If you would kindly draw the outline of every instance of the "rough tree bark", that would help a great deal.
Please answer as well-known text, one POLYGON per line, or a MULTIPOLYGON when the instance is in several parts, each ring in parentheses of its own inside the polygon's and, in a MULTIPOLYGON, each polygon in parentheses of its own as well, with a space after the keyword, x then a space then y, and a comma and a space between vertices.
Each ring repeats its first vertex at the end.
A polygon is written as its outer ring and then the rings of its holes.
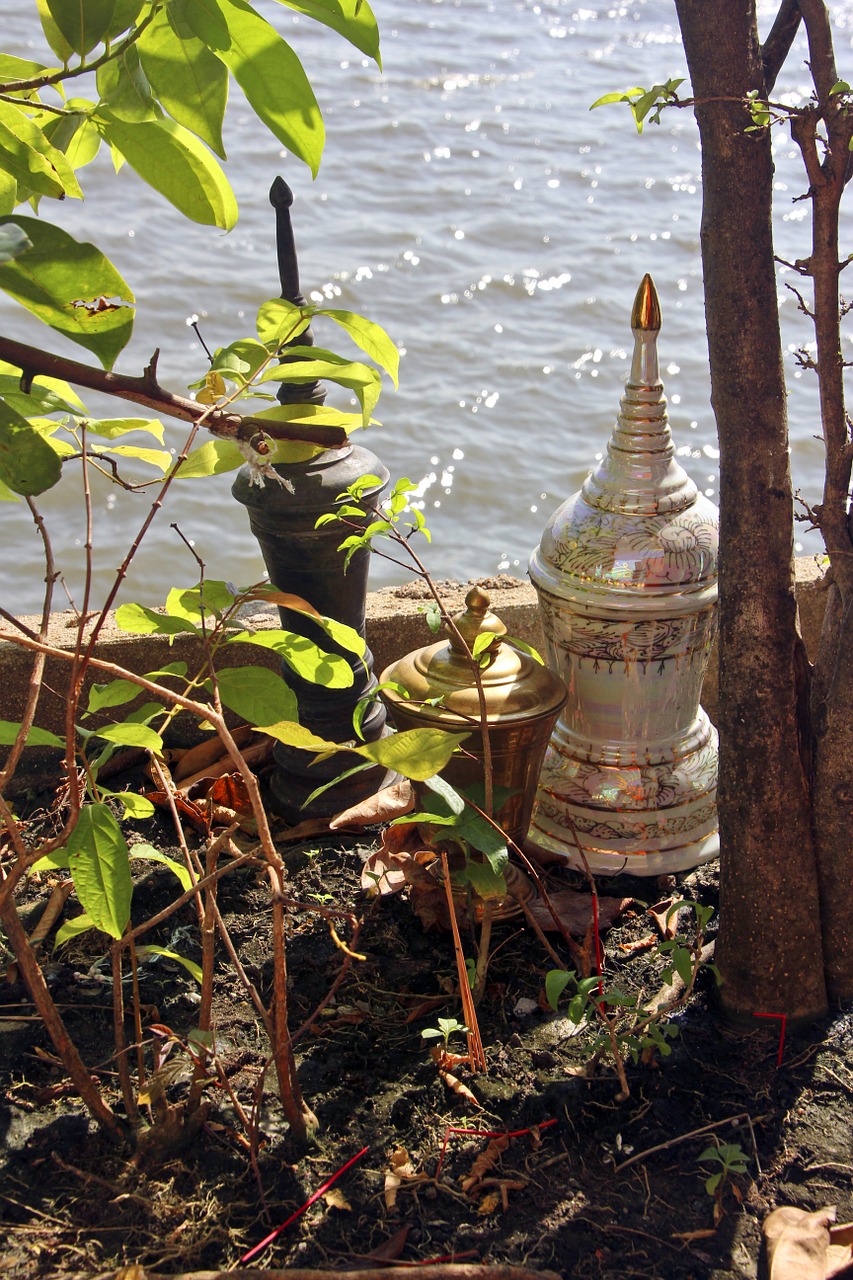
POLYGON ((701 236, 712 391, 721 451, 720 668, 720 752, 721 900, 717 962, 723 978, 722 1002, 731 1015, 749 1017, 760 1010, 799 1019, 819 1016, 826 1008, 817 871, 812 837, 808 724, 808 666, 797 628, 793 581, 793 500, 788 451, 785 383, 778 319, 771 220, 772 166, 769 131, 744 132, 752 121, 744 101, 751 90, 767 96, 754 0, 676 0, 702 144, 703 215, 701 236))

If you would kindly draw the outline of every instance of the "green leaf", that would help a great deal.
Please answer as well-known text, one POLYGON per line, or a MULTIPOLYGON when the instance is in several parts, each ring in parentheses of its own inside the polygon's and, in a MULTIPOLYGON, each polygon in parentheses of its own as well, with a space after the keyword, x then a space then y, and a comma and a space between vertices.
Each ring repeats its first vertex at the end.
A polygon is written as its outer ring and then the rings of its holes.
POLYGON ((192 879, 187 867, 175 861, 145 842, 140 842, 129 846, 129 854, 131 858, 139 858, 165 865, 175 875, 184 891, 188 891, 192 886, 192 879))
POLYGON ((185 632, 198 634, 198 629, 182 617, 159 613, 152 609, 135 603, 120 606, 115 615, 115 622, 120 630, 136 634, 162 634, 173 635, 185 632))
POLYGON ((171 22, 165 10, 161 10, 141 35, 137 45, 144 70, 162 105, 172 118, 195 134, 224 160, 225 154, 221 131, 228 95, 228 70, 200 39, 190 34, 182 35, 180 24, 174 17, 171 22))
MULTIPOLYGON (((289 746, 299 749, 308 750, 326 755, 337 753, 342 749, 340 745, 323 739, 292 720, 285 720, 278 723, 263 726, 264 733, 289 746)), ((341 780, 337 777, 335 783, 341 780)), ((362 770, 360 765, 357 771, 362 770)))
POLYGON ((69 866, 68 853, 66 848, 62 847, 56 849, 41 858, 32 866, 31 870, 40 873, 55 870, 67 870, 69 866))
POLYGON ((710 1176, 706 1179, 704 1184, 707 1194, 712 1195, 714 1194, 723 1177, 723 1170, 710 1176))
POLYGON ((117 820, 105 804, 83 805, 76 825, 67 842, 70 869, 78 898, 95 926, 115 938, 120 938, 129 920, 132 889, 128 848, 117 820))
POLYGON ((17 181, 19 188, 38 194, 59 198, 69 195, 75 198, 82 198, 82 193, 72 168, 64 154, 50 143, 44 132, 17 107, 7 101, 0 101, 0 164, 17 181))
POLYGON ((86 418, 87 434, 109 439, 114 439, 134 431, 142 431, 152 435, 163 444, 164 438, 164 428, 162 423, 157 419, 124 418, 118 419, 90 419, 86 418))
POLYGON ((115 455, 139 460, 157 469, 164 476, 174 462, 171 452, 143 448, 135 446, 116 446, 93 451, 93 456, 115 455))
POLYGON ((56 485, 61 473, 61 461, 57 453, 32 424, 18 414, 4 401, 0 399, 0 480, 15 493, 30 496, 37 495, 56 485))
POLYGON ((71 114, 61 118, 38 116, 37 121, 53 146, 64 154, 73 171, 83 168, 94 159, 100 149, 101 139, 97 131, 88 118, 88 113, 94 108, 94 104, 82 99, 72 99, 65 110, 77 109, 77 114, 71 114))
POLYGON ((305 331, 310 322, 310 317, 303 314, 303 309, 284 299, 271 299, 261 305, 257 314, 256 327, 261 343, 277 346, 282 343, 291 341, 305 331))
POLYGON ((113 40, 133 26, 142 8, 143 0, 116 0, 113 17, 108 30, 108 39, 113 40))
POLYGON ((244 0, 184 0, 182 12, 195 34, 216 52, 234 76, 256 114, 280 142, 305 163, 316 177, 324 143, 324 125, 313 91, 297 56, 271 25, 244 0), (222 23, 227 27, 227 43, 223 40, 222 23))
POLYGON ((396 389, 398 383, 399 361, 399 352, 396 346, 385 330, 377 324, 355 313, 343 310, 331 309, 318 309, 316 314, 328 316, 346 331, 354 342, 377 364, 389 374, 396 389))
POLYGON ((41 24, 47 41, 51 49, 61 63, 67 64, 74 50, 62 34, 51 15, 49 7, 49 0, 35 0, 41 24))
POLYGON ((171 950, 150 944, 137 947, 137 954, 142 960, 149 955, 165 957, 182 965, 200 985, 202 981, 202 969, 198 964, 171 950))
POLYGON ((329 27, 345 37, 352 45, 375 60, 381 69, 379 46, 379 31, 376 19, 366 0, 280 0, 288 7, 329 27))
POLYGON ((32 242, 33 248, 15 262, 0 265, 0 287, 52 328, 94 353, 108 370, 130 338, 133 324, 133 295, 126 283, 112 265, 94 245, 76 240, 58 227, 40 220, 16 215, 14 219, 0 219, 0 227, 12 221, 20 225, 32 242), (117 306, 98 307, 101 299, 118 300, 117 306))
POLYGON ((46 0, 47 8, 57 28, 71 49, 81 55, 89 53, 108 34, 113 20, 116 0, 46 0))
POLYGON ((611 92, 602 96, 590 105, 589 109, 590 111, 602 106, 626 102, 630 101, 631 97, 644 94, 646 90, 642 87, 634 87, 622 92, 611 92))
POLYGON ((146 725, 126 721, 121 723, 107 726, 93 730, 93 735, 117 745, 147 749, 161 756, 163 752, 163 743, 161 735, 146 725))
POLYGON ((116 148, 143 180, 162 195, 191 221, 230 230, 237 221, 237 205, 232 189, 219 164, 194 134, 173 120, 166 118, 136 123, 121 120, 107 109, 100 109, 94 121, 110 145, 116 148))
POLYGON ((19 257, 32 247, 32 243, 24 231, 14 222, 0 228, 0 264, 13 260, 19 257))
POLYGON ((258 728, 284 721, 297 720, 297 705, 294 693, 277 674, 265 668, 256 667, 224 668, 216 673, 221 701, 244 720, 258 728))
POLYGON ((131 791, 113 792, 100 788, 102 795, 109 795, 122 805, 124 809, 124 817, 136 820, 144 820, 152 817, 155 812, 155 806, 147 797, 131 791))
POLYGON ((75 937, 94 928, 98 927, 88 914, 84 911, 72 919, 64 923, 57 932, 54 944, 54 949, 63 945, 75 937))
POLYGON ((689 950, 683 947, 678 947, 672 952, 671 959, 674 968, 685 985, 689 985, 693 975, 693 958, 689 950))
POLYGON ((135 45, 131 45, 116 57, 112 58, 98 69, 96 82, 102 105, 106 106, 112 114, 122 120, 133 121, 155 120, 163 115, 151 92, 151 88, 141 65, 138 51, 135 45))
POLYGON ((353 671, 349 662, 340 655, 328 653, 321 649, 313 642, 305 637, 289 631, 276 629, 253 634, 245 631, 229 638, 228 643, 245 643, 275 651, 292 670, 305 679, 332 689, 350 688, 354 680, 353 671))
POLYGON ((483 862, 470 858, 466 862, 464 872, 464 879, 470 883, 477 894, 484 899, 503 897, 506 893, 506 882, 503 874, 495 870, 488 861, 483 862))
POLYGON ((0 395, 5 402, 22 416, 29 417, 40 414, 85 412, 85 408, 68 385, 57 379, 39 378, 34 381, 26 394, 21 389, 21 373, 12 366, 0 361, 0 395))
POLYGON ((107 684, 95 684, 90 688, 87 710, 90 715, 104 708, 120 706, 132 701, 140 695, 142 691, 139 686, 130 681, 122 679, 116 679, 107 684))
POLYGON ((177 480, 188 480, 202 478, 238 469, 245 463, 246 459, 237 446, 227 439, 212 439, 189 453, 187 457, 175 474, 177 480))
POLYGON ((203 618, 213 614, 220 614, 232 607, 236 598, 223 580, 205 580, 203 587, 195 587, 186 589, 176 588, 171 589, 166 600, 166 610, 169 615, 183 618, 200 626, 203 618))
MULTIPOLYGON (((49 70, 44 64, 5 53, 0 53, 0 80, 4 83, 26 80, 36 77, 49 70)), ((36 91, 25 91, 31 93, 36 91)))
MULTIPOLYGON (((64 740, 51 732, 37 727, 32 727, 27 734, 26 747, 51 746, 49 747, 64 747, 64 740)), ((0 746, 9 746, 15 743, 21 727, 20 722, 15 722, 0 720, 0 746)))
POLYGON ((470 734, 451 734, 436 728, 420 728, 396 733, 371 743, 364 744, 354 749, 356 753, 388 769, 394 770, 415 781, 424 781, 440 771, 447 763, 456 747, 469 738, 470 734))

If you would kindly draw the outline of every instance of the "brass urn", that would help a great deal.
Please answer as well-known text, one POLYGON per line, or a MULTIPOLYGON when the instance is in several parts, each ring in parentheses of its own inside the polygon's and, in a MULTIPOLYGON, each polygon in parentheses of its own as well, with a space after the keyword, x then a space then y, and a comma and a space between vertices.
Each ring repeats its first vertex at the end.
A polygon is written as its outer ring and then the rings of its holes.
POLYGON ((655 286, 647 274, 636 296, 631 322, 635 343, 631 371, 605 458, 590 474, 582 488, 553 514, 530 561, 529 574, 538 593, 551 666, 564 678, 570 694, 545 757, 530 830, 529 846, 581 868, 585 860, 594 873, 662 874, 691 868, 715 857, 719 848, 716 808, 717 736, 698 700, 716 624, 718 512, 676 461, 658 363, 657 340, 662 318, 655 286))
MULTIPOLYGON (((504 639, 506 627, 491 610, 488 593, 475 586, 466 595, 466 609, 453 619, 469 650, 483 633, 494 636, 481 677, 486 702, 488 734, 494 783, 513 792, 495 817, 511 840, 520 843, 526 832, 542 759, 555 721, 566 698, 565 686, 555 674, 504 639)), ((467 731, 472 735, 462 746, 467 755, 456 753, 441 774, 453 787, 462 787, 483 779, 483 744, 479 696, 470 660, 452 632, 448 638, 409 654, 387 668, 380 677, 381 687, 390 681, 405 688, 407 696, 385 687, 380 691, 398 731, 433 726, 457 733, 467 731)))

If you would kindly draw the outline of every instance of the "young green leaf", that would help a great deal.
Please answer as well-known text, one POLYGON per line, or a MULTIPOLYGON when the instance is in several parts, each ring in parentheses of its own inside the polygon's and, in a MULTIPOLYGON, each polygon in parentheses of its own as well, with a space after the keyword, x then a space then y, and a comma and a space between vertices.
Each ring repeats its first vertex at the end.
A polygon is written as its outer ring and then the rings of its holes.
POLYGON ((114 439, 134 431, 141 431, 151 434, 162 443, 164 439, 164 426, 158 419, 123 418, 119 419, 90 419, 86 418, 87 434, 109 439, 114 439))
POLYGON ((324 125, 313 91, 297 56, 271 25, 244 0, 183 0, 182 13, 194 31, 228 67, 255 112, 280 142, 305 163, 316 177, 324 143, 324 125), (223 22, 227 30, 227 43, 223 38, 223 22))
POLYGON ((192 886, 192 879, 187 867, 175 861, 145 842, 140 842, 129 846, 129 853, 131 858, 138 858, 164 865, 175 875, 184 891, 188 891, 192 886))
POLYGON ((556 1012, 558 1005, 559 999, 565 989, 574 978, 574 973, 562 970, 550 970, 546 973, 545 982, 545 990, 546 998, 551 1008, 556 1012))
POLYGON ((245 457, 234 443, 225 439, 212 439, 190 452, 175 474, 177 480, 191 480, 220 474, 237 469, 245 464, 245 457))
POLYGON ((349 662, 342 656, 324 651, 306 637, 288 631, 275 629, 256 633, 242 632, 229 638, 228 643, 246 643, 275 651, 290 668, 303 678, 329 688, 341 689, 351 687, 354 680, 353 671, 349 662))
POLYGON ((160 613, 137 603, 121 605, 115 613, 115 623, 120 630, 135 634, 160 634, 173 635, 181 633, 199 634, 198 628, 182 617, 160 613))
POLYGON ((129 919, 132 888, 127 845, 116 818, 104 803, 83 805, 77 823, 66 844, 71 872, 78 898, 95 926, 115 938, 120 938, 129 919))
POLYGON ((228 71, 220 59, 200 40, 188 32, 182 36, 179 24, 167 9, 155 13, 153 20, 141 34, 137 45, 144 70, 162 105, 173 119, 196 135, 224 160, 225 152, 222 136, 222 125, 228 97, 228 71))
POLYGON ((114 116, 127 121, 138 121, 153 120, 162 116, 162 111, 152 94, 150 84, 141 66, 137 46, 132 44, 98 68, 96 83, 101 102, 114 116))
POLYGON ((81 55, 89 53, 108 34, 113 20, 116 0, 46 0, 47 9, 61 35, 73 51, 81 55))
POLYGON ((122 679, 116 679, 107 684, 94 684, 90 690, 87 708, 87 713, 91 714, 105 708, 120 706, 132 701, 141 694, 142 690, 133 682, 122 679))
POLYGON ((398 384, 399 362, 399 351, 392 339, 381 326, 355 313, 343 310, 322 308, 317 310, 317 314, 328 316, 345 330, 356 344, 377 364, 387 372, 396 388, 398 384))
POLYGON ((468 739, 469 734, 452 734, 436 728, 419 728, 396 733, 371 743, 364 744, 354 749, 357 754, 402 774, 415 781, 425 781, 444 768, 457 746, 468 739))
POLYGON ((98 927, 93 919, 84 911, 62 925, 57 932, 54 944, 54 949, 58 948, 77 936, 94 928, 98 927))
POLYGON ((143 180, 162 195, 191 221, 230 230, 237 221, 237 203, 227 178, 212 154, 193 133, 168 117, 151 121, 133 122, 122 120, 106 108, 100 108, 94 122, 110 145, 116 148, 143 180))
POLYGON ((257 727, 276 724, 282 721, 297 721, 297 707, 295 695, 279 676, 272 671, 261 667, 222 668, 217 674, 219 693, 223 704, 247 722, 257 727))
POLYGON ((144 959, 151 955, 167 958, 183 966, 200 985, 202 981, 202 969, 196 962, 192 961, 176 952, 168 949, 150 944, 137 947, 137 954, 140 959, 144 959))
POLYGON ((375 60, 380 69, 379 32, 375 17, 366 0, 279 0, 283 4, 329 27, 345 37, 352 45, 375 60))
POLYGON ((163 742, 160 734, 146 725, 126 721, 121 723, 98 728, 93 731, 94 736, 120 746, 142 748, 159 755, 163 754, 163 742))
POLYGON ((284 299, 271 299, 262 304, 258 310, 256 322, 257 333, 261 343, 274 346, 291 341, 305 331, 310 322, 310 315, 306 315, 303 309, 284 299))
POLYGON ((53 146, 43 131, 18 107, 6 101, 0 101, 0 160, 5 171, 15 178, 19 189, 18 194, 21 199, 24 192, 58 198, 70 196, 81 200, 82 193, 72 168, 63 152, 53 146))
POLYGON ((145 820, 153 816, 155 812, 155 805, 145 796, 129 791, 116 792, 108 791, 101 787, 100 791, 102 796, 107 795, 114 799, 121 804, 124 810, 124 817, 136 820, 145 820))
MULTIPOLYGON (((28 731, 26 746, 31 747, 39 746, 64 747, 64 740, 51 732, 37 727, 33 727, 28 731)), ((16 740, 21 728, 20 723, 3 720, 0 723, 0 745, 5 746, 12 745, 16 740)))

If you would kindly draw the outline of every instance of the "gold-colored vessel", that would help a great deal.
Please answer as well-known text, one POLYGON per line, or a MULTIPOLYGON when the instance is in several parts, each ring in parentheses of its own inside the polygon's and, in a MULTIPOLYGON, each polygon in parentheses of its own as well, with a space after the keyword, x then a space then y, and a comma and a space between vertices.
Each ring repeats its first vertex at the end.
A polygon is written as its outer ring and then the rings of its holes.
MULTIPOLYGON (((479 635, 490 634, 495 638, 489 648, 490 663, 482 672, 494 783, 513 792, 495 817, 512 840, 520 844, 526 833, 542 759, 554 724, 567 696, 562 679, 505 640, 506 627, 491 610, 488 593, 475 586, 466 595, 466 609, 453 620, 470 650, 479 635)), ((455 635, 407 655, 381 673, 380 685, 393 682, 406 688, 407 698, 386 687, 381 694, 398 730, 435 726, 452 732, 469 731, 472 736, 462 745, 471 756, 456 754, 441 774, 454 787, 464 786, 483 779, 483 741, 480 726, 480 701, 470 661, 455 635)))

